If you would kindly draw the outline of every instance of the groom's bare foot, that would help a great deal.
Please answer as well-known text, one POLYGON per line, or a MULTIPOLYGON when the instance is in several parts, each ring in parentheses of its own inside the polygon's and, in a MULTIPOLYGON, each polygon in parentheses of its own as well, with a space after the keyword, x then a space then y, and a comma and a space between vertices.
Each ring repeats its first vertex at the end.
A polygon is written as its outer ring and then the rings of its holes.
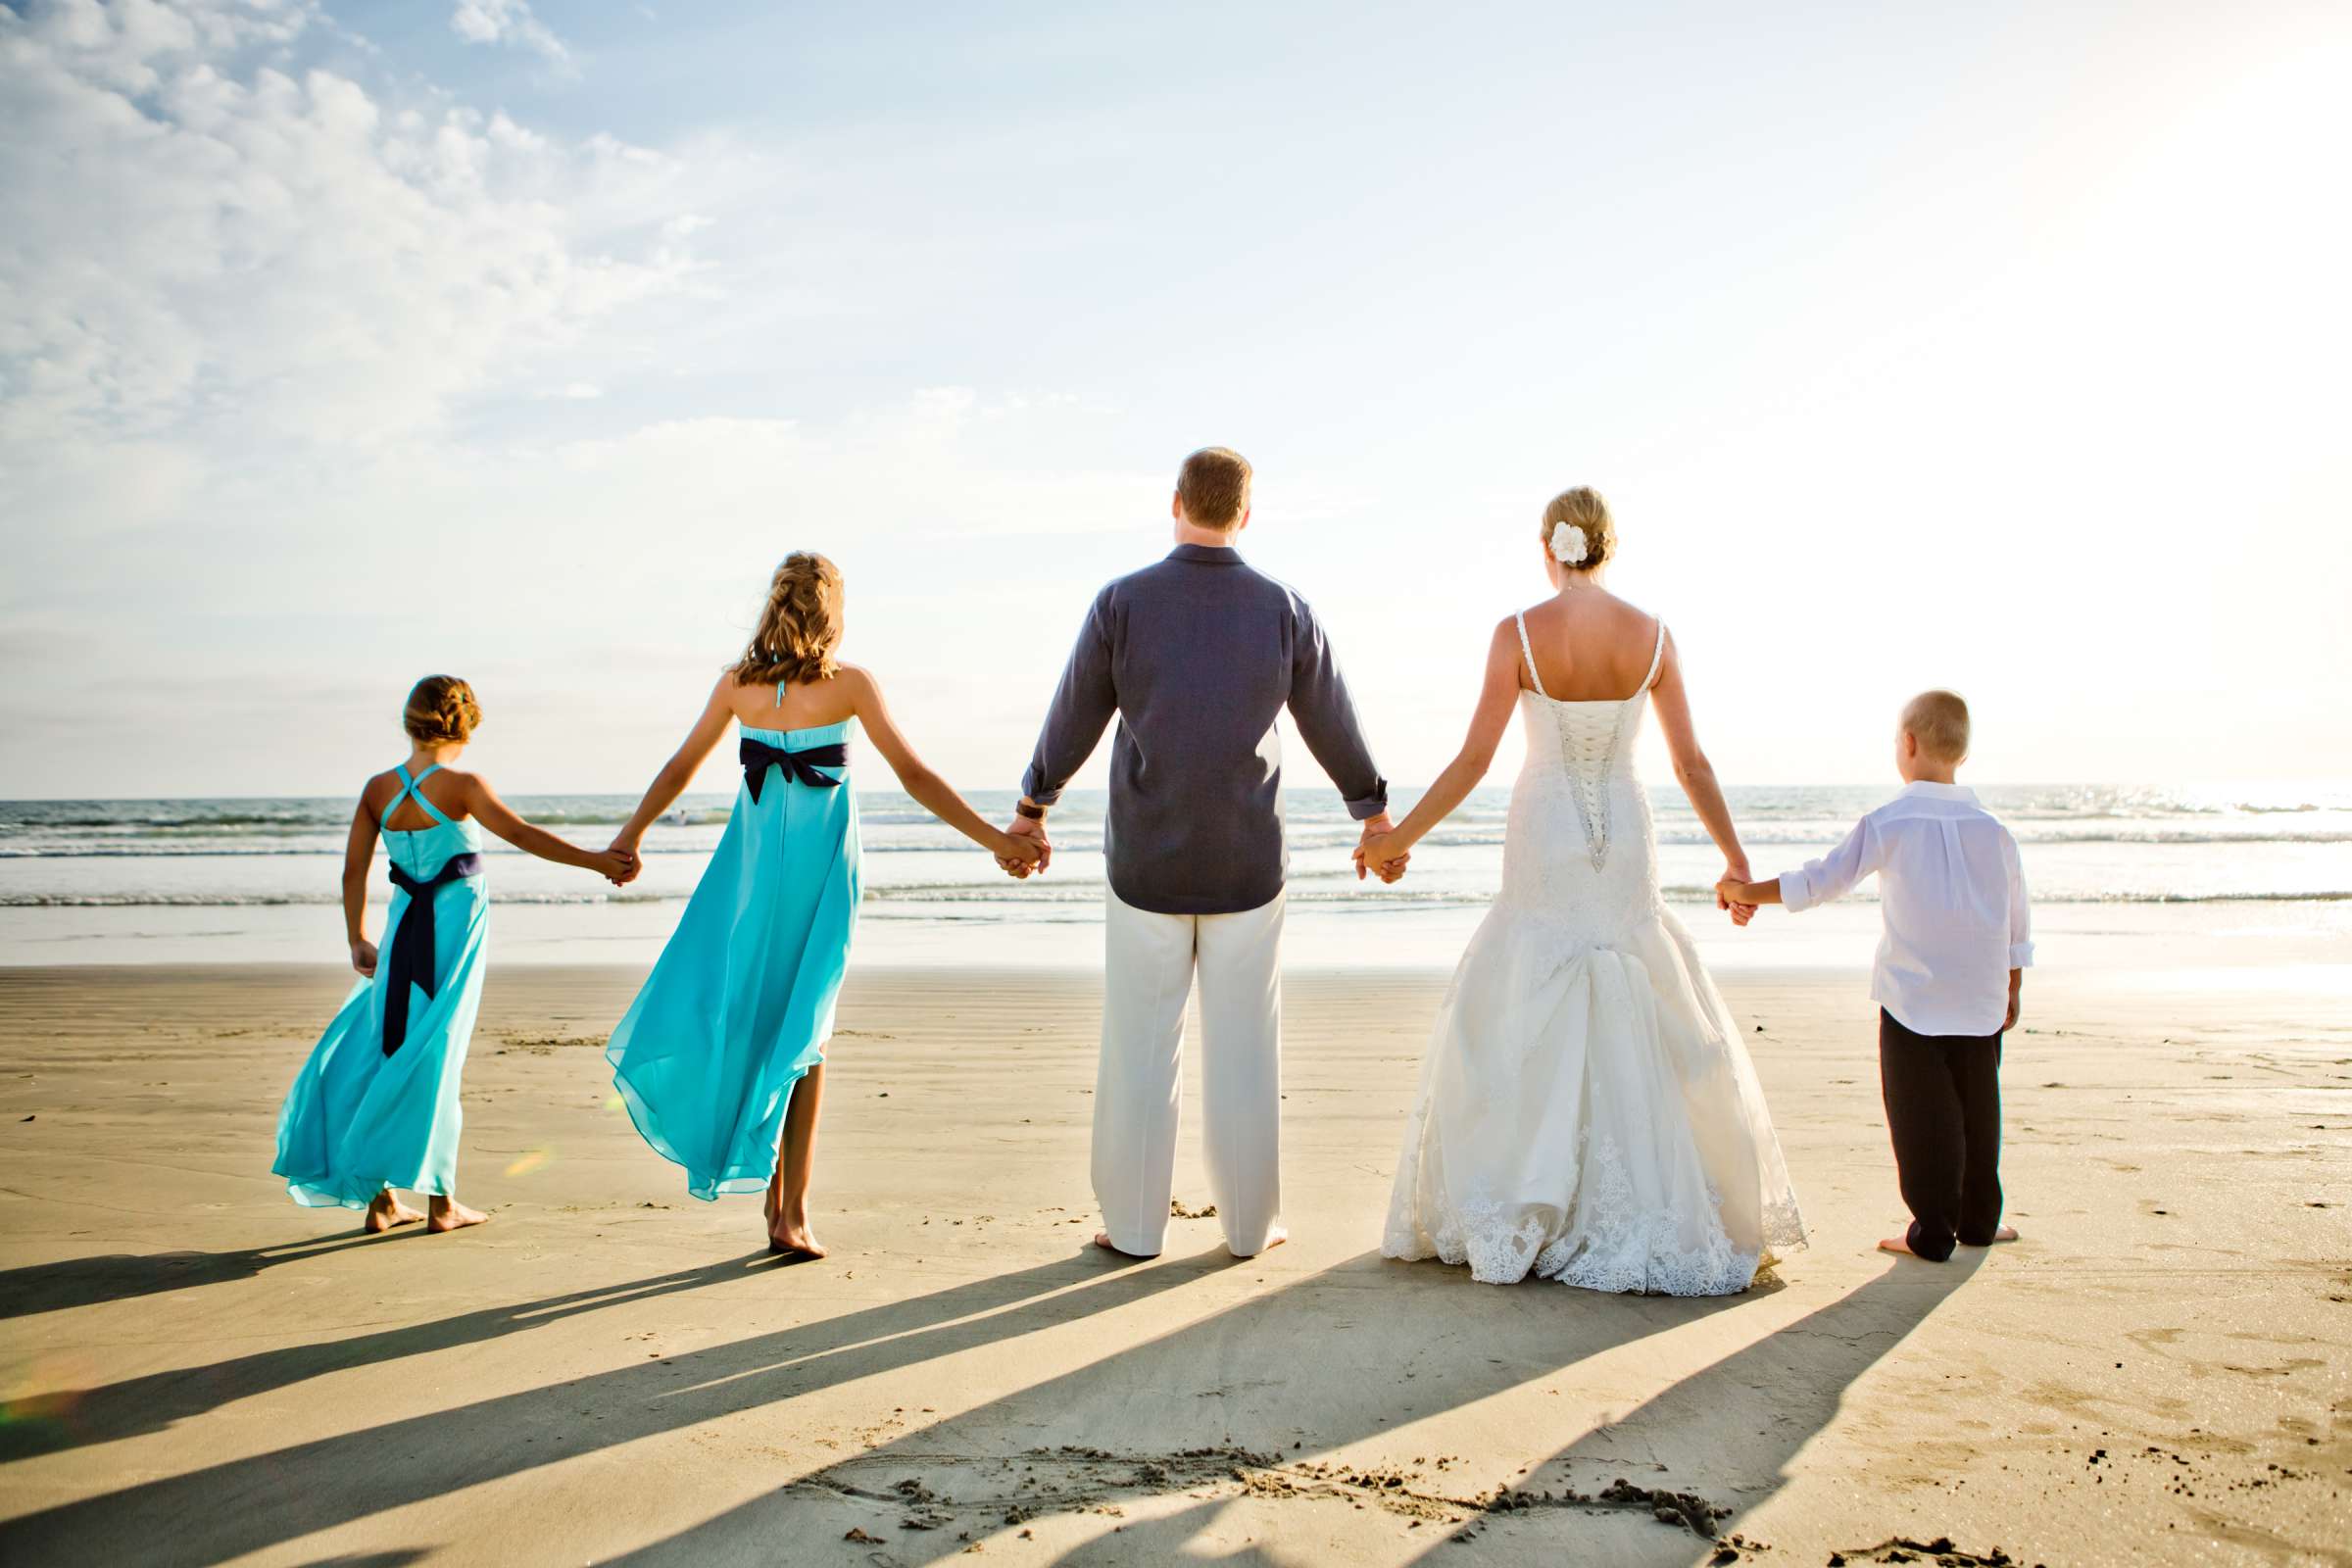
POLYGON ((460 1203, 453 1199, 437 1198, 431 1199, 431 1212, 426 1222, 428 1231, 439 1234, 485 1223, 489 1216, 460 1203))
POLYGON ((1916 1255, 1908 1245, 1906 1237, 1899 1236, 1881 1240, 1877 1245, 1877 1250, 1887 1252, 1904 1255, 1916 1255))
POLYGON ((364 1223, 366 1231, 372 1234, 379 1234, 399 1225, 417 1222, 426 1218, 423 1213, 401 1202, 392 1190, 386 1189, 371 1201, 367 1211, 364 1223))
MULTIPOLYGON (((1287 1229, 1280 1227, 1271 1228, 1262 1247, 1258 1250, 1259 1253, 1283 1245, 1289 1238, 1287 1229)), ((1258 1255, 1258 1253, 1243 1253, 1235 1252, 1234 1256, 1243 1257, 1258 1255)))
POLYGON ((1988 1246, 2017 1241, 2021 1235, 2015 1227, 2007 1225, 1997 1227, 1988 1246))
POLYGON ((1094 1243, 1098 1248, 1122 1257, 1144 1259, 1158 1255, 1154 1253, 1137 1253, 1129 1252, 1117 1247, 1112 1241, 1107 1232, 1098 1232, 1094 1238, 1094 1243))

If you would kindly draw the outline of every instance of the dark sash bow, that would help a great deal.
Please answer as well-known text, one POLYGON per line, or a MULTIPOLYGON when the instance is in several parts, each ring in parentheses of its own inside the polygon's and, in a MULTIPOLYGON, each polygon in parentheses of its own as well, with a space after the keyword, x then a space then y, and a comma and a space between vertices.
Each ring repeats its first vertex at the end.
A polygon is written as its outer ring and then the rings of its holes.
POLYGON ((421 880, 408 874, 395 864, 390 867, 391 882, 410 895, 410 903, 393 937, 385 970, 387 985, 383 1024, 383 1053, 390 1056, 405 1042, 411 985, 416 986, 429 998, 435 995, 436 929, 434 915, 438 889, 454 881, 481 873, 481 855, 469 852, 451 857, 433 877, 421 880))
POLYGON ((739 756, 745 771, 746 786, 755 804, 759 803, 768 767, 774 765, 807 786, 826 788, 838 787, 843 781, 818 771, 821 766, 839 767, 848 765, 847 746, 841 743, 789 752, 750 738, 741 739, 739 756))

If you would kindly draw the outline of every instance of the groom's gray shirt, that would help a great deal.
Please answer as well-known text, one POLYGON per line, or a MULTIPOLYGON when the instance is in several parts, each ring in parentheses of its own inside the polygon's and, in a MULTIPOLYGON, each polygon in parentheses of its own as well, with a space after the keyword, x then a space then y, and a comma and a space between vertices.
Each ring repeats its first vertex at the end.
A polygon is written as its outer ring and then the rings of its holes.
POLYGON ((1258 908, 1282 893, 1287 864, 1280 798, 1280 746, 1274 719, 1287 704, 1307 746, 1332 778, 1358 821, 1387 808, 1387 784, 1374 765, 1337 662, 1310 609, 1292 589, 1252 569, 1230 548, 1182 545, 1161 562, 1107 584, 1091 607, 1042 730, 1022 787, 1031 800, 1051 806, 1096 747, 1114 712, 1121 720, 1113 745, 1105 847, 1109 882, 1118 899, 1139 909, 1175 914, 1215 914, 1258 908))

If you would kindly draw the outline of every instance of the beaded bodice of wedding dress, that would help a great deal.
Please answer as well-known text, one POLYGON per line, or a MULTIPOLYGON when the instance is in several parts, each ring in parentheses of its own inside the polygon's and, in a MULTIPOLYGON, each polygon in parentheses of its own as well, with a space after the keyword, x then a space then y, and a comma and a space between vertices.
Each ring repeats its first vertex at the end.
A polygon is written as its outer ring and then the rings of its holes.
POLYGON ((1683 928, 1661 902, 1650 809, 1634 765, 1633 750, 1664 649, 1662 625, 1643 686, 1624 702, 1556 702, 1538 688, 1519 697, 1528 754, 1509 808, 1500 893, 1466 950, 1439 1017, 1399 1161, 1383 1251, 1403 1258, 1439 1256, 1496 1283, 1534 1274, 1594 1289, 1694 1295, 1744 1290, 1764 1250, 1801 1243, 1801 1221, 1746 1050, 1683 928))

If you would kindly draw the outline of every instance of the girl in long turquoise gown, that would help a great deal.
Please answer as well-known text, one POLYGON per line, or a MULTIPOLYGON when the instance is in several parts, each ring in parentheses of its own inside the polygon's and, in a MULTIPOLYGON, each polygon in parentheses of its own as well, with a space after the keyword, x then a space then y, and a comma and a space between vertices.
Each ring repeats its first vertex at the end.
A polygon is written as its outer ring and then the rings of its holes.
POLYGON ((460 1082, 482 989, 488 898, 481 860, 484 826, 529 853, 625 881, 636 868, 627 857, 579 849, 525 822, 501 802, 486 780, 445 765, 463 752, 481 714, 470 686, 456 677, 430 676, 414 688, 403 720, 413 745, 409 761, 369 780, 359 802, 347 847, 342 892, 352 964, 362 975, 299 1072, 282 1104, 275 1169, 298 1204, 365 1208, 370 1232, 424 1218, 434 1232, 463 1228, 487 1217, 455 1200, 455 1170, 461 1126, 460 1082), (394 888, 381 952, 364 936, 366 882, 379 832, 386 848, 394 888), (400 1188, 428 1196, 429 1217, 399 1201, 400 1188))
POLYGON ((807 552, 790 555, 774 574, 759 625, 743 655, 718 680, 688 737, 658 775, 611 849, 634 858, 645 831, 677 800, 734 721, 743 772, 725 832, 667 945, 608 1044, 616 1088, 638 1130, 658 1153, 685 1168, 687 1192, 703 1200, 765 1189, 768 1243, 776 1251, 824 1256, 808 1224, 807 1198, 828 1038, 856 926, 860 886, 858 818, 850 742, 860 725, 909 797, 1014 867, 1036 862, 1034 843, 993 828, 917 758, 893 723, 872 674, 838 662, 844 581, 826 558, 807 552))

